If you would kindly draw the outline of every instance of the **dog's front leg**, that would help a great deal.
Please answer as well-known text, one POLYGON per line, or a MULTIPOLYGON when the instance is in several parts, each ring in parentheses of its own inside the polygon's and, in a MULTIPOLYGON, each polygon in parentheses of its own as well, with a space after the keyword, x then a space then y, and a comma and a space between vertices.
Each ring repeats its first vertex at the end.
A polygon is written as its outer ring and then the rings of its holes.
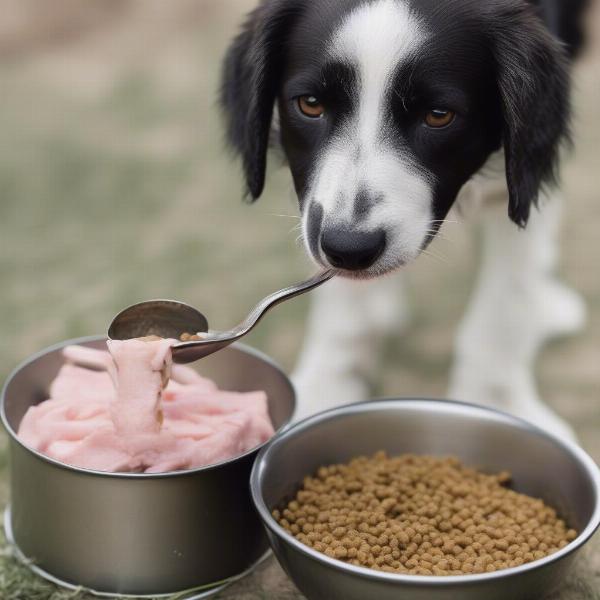
POLYGON ((560 221, 561 199, 555 194, 540 199, 540 210, 534 210, 526 230, 517 229, 506 217, 505 202, 496 191, 496 196, 486 199, 482 215, 484 234, 483 262, 477 288, 460 328, 456 344, 456 359, 451 378, 450 394, 452 398, 491 405, 526 418, 540 426, 566 437, 574 437, 572 428, 539 399, 533 372, 535 359, 542 344, 551 337, 576 331, 584 325, 585 307, 578 295, 556 280, 554 274, 558 251, 557 232, 560 221))
POLYGON ((307 324, 307 332, 299 361, 292 377, 298 394, 298 408, 296 417, 300 418, 339 405, 367 399, 369 395, 369 376, 375 364, 380 340, 384 333, 399 330, 406 320, 406 308, 402 291, 403 280, 399 274, 381 279, 366 281, 355 281, 339 278, 335 278, 314 292, 307 324))

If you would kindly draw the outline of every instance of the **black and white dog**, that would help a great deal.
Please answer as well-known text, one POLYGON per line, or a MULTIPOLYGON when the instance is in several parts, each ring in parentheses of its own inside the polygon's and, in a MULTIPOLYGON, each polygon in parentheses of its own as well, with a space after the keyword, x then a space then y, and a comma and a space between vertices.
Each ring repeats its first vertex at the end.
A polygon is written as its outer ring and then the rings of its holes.
POLYGON ((459 332, 449 396, 489 404, 520 414, 564 436, 572 436, 571 428, 539 400, 531 370, 539 346, 551 335, 573 331, 583 324, 586 310, 578 296, 553 279, 560 200, 554 185, 561 142, 568 139, 570 107, 570 64, 582 45, 581 21, 585 0, 262 0, 233 43, 226 58, 222 94, 230 142, 242 157, 249 195, 256 200, 263 192, 268 144, 274 140, 284 151, 298 195, 306 250, 318 265, 335 269, 342 275, 317 291, 309 319, 308 336, 295 377, 303 414, 367 397, 366 371, 373 362, 372 333, 388 331, 404 320, 400 278, 379 278, 416 259, 433 239, 455 202, 467 213, 480 204, 485 237, 482 271, 478 287, 459 332))

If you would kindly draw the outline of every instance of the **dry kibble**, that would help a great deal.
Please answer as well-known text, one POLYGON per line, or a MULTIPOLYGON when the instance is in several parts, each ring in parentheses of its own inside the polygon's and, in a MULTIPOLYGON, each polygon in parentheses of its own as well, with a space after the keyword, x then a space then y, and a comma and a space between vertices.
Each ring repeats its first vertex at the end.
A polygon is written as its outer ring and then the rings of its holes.
POLYGON ((319 468, 315 476, 304 478, 303 487, 289 503, 273 511, 274 518, 300 541, 329 556, 352 564, 387 572, 441 576, 491 572, 520 565, 549 555, 576 538, 578 534, 559 519, 555 511, 541 501, 509 489, 510 474, 505 471, 495 475, 488 475, 462 465, 456 458, 407 455, 389 458, 383 451, 371 457, 357 457, 345 465, 330 465, 319 468))

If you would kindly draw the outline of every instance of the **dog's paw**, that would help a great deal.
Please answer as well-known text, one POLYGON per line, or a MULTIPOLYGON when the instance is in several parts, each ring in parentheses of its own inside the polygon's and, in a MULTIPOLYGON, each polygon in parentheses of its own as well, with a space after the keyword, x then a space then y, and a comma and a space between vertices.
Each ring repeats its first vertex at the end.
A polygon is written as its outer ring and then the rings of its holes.
POLYGON ((537 405, 531 405, 526 410, 520 411, 515 411, 516 416, 520 417, 542 429, 551 433, 562 439, 574 442, 578 442, 576 433, 569 423, 568 423, 550 408, 542 402, 538 402, 537 405))
POLYGON ((501 381, 491 372, 486 373, 483 369, 466 369, 463 365, 462 372, 455 370, 449 392, 450 398, 490 407, 510 413, 527 421, 534 425, 563 439, 577 442, 577 437, 572 427, 562 418, 549 407, 539 399, 532 376, 526 372, 507 374, 501 381))
POLYGON ((538 314, 542 335, 547 339, 569 335, 579 332, 584 328, 587 318, 587 310, 585 302, 579 293, 558 281, 548 280, 543 287, 540 299, 540 310, 538 314))
POLYGON ((342 405, 363 401, 369 397, 369 388, 365 380, 356 375, 348 374, 338 374, 317 373, 309 375, 299 374, 293 374, 291 378, 296 392, 297 400, 297 408, 293 420, 298 421, 314 414, 342 405))

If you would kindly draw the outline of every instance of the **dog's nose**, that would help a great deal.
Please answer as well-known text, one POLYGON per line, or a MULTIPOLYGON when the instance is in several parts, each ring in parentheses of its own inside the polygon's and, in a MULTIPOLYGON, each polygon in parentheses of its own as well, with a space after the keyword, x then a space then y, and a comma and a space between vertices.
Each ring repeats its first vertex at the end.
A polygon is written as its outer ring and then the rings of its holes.
POLYGON ((363 270, 374 264, 384 250, 386 242, 386 235, 383 229, 367 232, 355 231, 337 227, 326 229, 323 233, 321 239, 321 247, 331 265, 336 268, 351 270, 363 270))

